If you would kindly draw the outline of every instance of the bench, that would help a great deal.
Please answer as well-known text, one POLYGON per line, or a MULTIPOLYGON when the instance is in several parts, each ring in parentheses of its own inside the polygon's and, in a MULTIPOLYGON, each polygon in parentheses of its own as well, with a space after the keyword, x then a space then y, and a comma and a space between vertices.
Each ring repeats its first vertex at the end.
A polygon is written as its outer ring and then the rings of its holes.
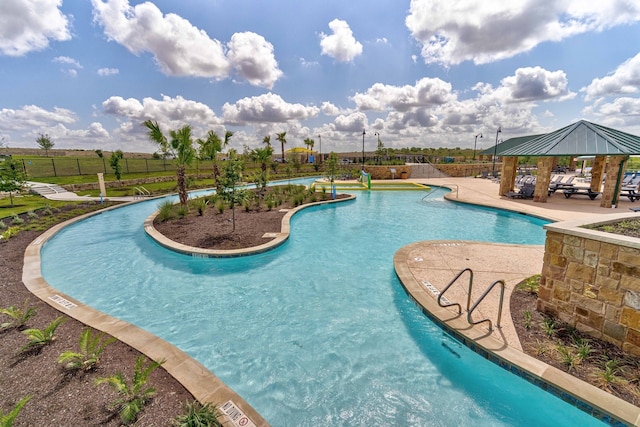
POLYGON ((624 187, 621 189, 620 196, 629 198, 630 201, 633 202, 639 199, 640 199, 640 192, 636 191, 638 189, 637 185, 632 187, 624 187))
POLYGON ((593 200, 601 193, 599 192, 595 192, 588 188, 572 187, 574 188, 564 190, 564 195, 567 199, 574 195, 586 195, 592 200, 593 200))

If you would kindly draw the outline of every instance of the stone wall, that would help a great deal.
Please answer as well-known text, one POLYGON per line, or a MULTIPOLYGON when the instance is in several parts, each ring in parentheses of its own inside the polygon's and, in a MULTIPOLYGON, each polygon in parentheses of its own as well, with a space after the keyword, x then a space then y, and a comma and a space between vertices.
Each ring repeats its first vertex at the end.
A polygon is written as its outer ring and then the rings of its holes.
MULTIPOLYGON (((491 176, 493 165, 490 161, 489 163, 454 163, 446 164, 444 163, 434 164, 435 167, 444 173, 452 177, 460 177, 481 176, 483 172, 487 173, 491 176)), ((496 162, 495 167, 495 171, 500 171, 502 166, 502 162, 496 162)))
POLYGON ((371 174, 371 179, 380 180, 387 180, 394 179, 411 178, 411 171, 412 167, 409 165, 378 166, 369 165, 365 165, 364 171, 371 174), (392 176, 391 169, 395 169, 395 172, 392 176), (405 172, 404 176, 401 174, 405 172))
MULTIPOLYGON (((583 228, 584 222, 572 221, 546 225, 547 233, 543 268, 537 306, 538 310, 551 315, 597 338, 601 338, 614 344, 627 352, 640 356, 640 239, 632 238, 583 228)), ((630 217, 638 217, 633 214, 617 214, 607 219, 607 223, 630 217)))

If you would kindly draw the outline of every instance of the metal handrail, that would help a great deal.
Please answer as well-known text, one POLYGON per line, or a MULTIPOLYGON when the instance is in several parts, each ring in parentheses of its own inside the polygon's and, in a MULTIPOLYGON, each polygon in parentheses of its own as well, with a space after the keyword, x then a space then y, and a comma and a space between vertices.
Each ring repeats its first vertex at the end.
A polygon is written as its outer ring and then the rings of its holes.
POLYGON ((505 289, 505 284, 504 280, 497 280, 491 284, 474 304, 468 312, 467 315, 467 319, 468 323, 472 325, 476 325, 485 322, 489 322, 489 331, 493 331, 493 326, 492 321, 488 318, 481 320, 476 322, 472 321, 471 316, 473 312, 478 306, 482 300, 486 297, 496 284, 501 284, 501 290, 498 311, 498 316, 496 325, 499 329, 500 327, 501 316, 502 310, 504 293, 505 289))
POLYGON ((444 308, 452 306, 458 306, 458 314, 461 314, 461 307, 459 303, 453 303, 445 304, 441 302, 441 300, 446 291, 462 276, 462 274, 468 271, 470 274, 469 280, 469 284, 466 309, 468 312, 470 305, 471 291, 472 287, 473 277, 473 271, 469 268, 465 268, 459 272, 439 294, 437 300, 438 305, 444 308))
POLYGON ((145 188, 141 186, 139 187, 134 187, 134 199, 147 197, 151 196, 151 195, 150 191, 145 188))

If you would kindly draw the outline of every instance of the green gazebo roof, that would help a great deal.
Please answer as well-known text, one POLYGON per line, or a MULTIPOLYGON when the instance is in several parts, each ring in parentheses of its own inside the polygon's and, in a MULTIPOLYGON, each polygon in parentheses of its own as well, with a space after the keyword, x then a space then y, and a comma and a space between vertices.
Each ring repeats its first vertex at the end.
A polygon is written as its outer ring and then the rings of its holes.
POLYGON ((640 155, 640 137, 614 129, 582 120, 550 133, 538 136, 504 148, 498 146, 497 155, 502 156, 569 156, 592 155, 640 155))

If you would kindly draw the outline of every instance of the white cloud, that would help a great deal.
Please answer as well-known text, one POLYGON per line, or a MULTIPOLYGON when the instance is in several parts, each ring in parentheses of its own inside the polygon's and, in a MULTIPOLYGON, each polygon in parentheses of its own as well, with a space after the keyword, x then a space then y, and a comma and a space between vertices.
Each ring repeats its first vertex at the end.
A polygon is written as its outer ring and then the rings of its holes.
POLYGON ((118 118, 133 121, 134 127, 138 126, 142 131, 142 122, 148 119, 155 120, 168 129, 178 129, 185 125, 190 125, 195 130, 207 129, 220 124, 220 120, 208 105, 186 99, 180 96, 173 98, 164 95, 162 99, 144 98, 141 102, 134 98, 125 99, 119 96, 113 96, 102 103, 104 113, 118 118))
POLYGON ((225 103, 222 109, 224 121, 228 123, 241 124, 259 122, 269 122, 282 123, 294 120, 304 120, 318 115, 319 111, 317 107, 288 103, 282 99, 279 95, 268 93, 256 97, 244 98, 239 100, 234 104, 225 103))
POLYGON ((601 2, 587 2, 583 0, 541 0, 534 2, 526 0, 516 0, 499 2, 468 0, 451 1, 445 0, 411 0, 410 12, 405 22, 415 39, 422 44, 422 55, 426 63, 440 63, 446 65, 458 64, 464 61, 472 61, 477 64, 487 63, 514 56, 532 49, 543 42, 556 42, 587 31, 595 31, 640 20, 640 3, 626 0, 613 0, 601 2))
POLYGON ((282 76, 282 72, 279 68, 273 52, 273 45, 265 40, 262 36, 251 32, 245 32, 241 33, 235 33, 228 44, 229 50, 227 56, 228 59, 238 74, 248 81, 252 85, 265 87, 271 89, 276 81, 282 76))
POLYGON ((100 68, 99 70, 98 68, 97 74, 104 77, 107 76, 115 75, 119 74, 119 69, 115 68, 100 68))
POLYGON ((414 86, 407 85, 400 87, 376 83, 363 94, 358 93, 351 98, 360 110, 374 110, 381 111, 391 108, 400 111, 406 111, 411 108, 438 105, 440 105, 455 99, 451 84, 438 78, 424 78, 416 82, 414 86))
POLYGON ((0 109, 0 130, 17 131, 15 130, 39 129, 51 127, 59 123, 64 123, 68 124, 76 122, 77 118, 75 113, 67 109, 55 107, 50 111, 35 105, 26 105, 18 109, 8 109, 6 108, 0 109))
POLYGON ((640 98, 621 97, 614 100, 613 102, 600 105, 595 112, 600 115, 611 116, 635 116, 637 121, 640 117, 640 98))
POLYGON ((76 60, 72 58, 65 56, 58 56, 53 59, 53 62, 62 63, 60 64, 65 64, 81 69, 83 68, 81 64, 76 60))
POLYGON ((153 3, 146 2, 130 7, 128 0, 112 0, 105 2, 101 0, 92 0, 95 21, 104 27, 105 34, 111 39, 121 44, 138 56, 141 52, 149 52, 154 55, 156 61, 164 74, 176 76, 191 76, 221 78, 227 77, 230 65, 225 55, 224 48, 219 41, 209 38, 206 32, 195 27, 188 21, 175 14, 164 15, 153 3))
POLYGON ((71 39, 69 19, 61 12, 62 0, 1 0, 0 5, 0 53, 10 56, 22 56, 30 52, 42 50, 48 47, 51 41, 65 41, 71 39))
POLYGON ((517 69, 515 75, 504 78, 501 82, 502 86, 507 90, 507 102, 528 102, 542 100, 557 100, 561 101, 575 97, 575 93, 568 91, 568 80, 564 71, 549 71, 537 66, 517 69))
POLYGON ((640 52, 634 57, 629 59, 622 64, 611 74, 602 78, 596 78, 586 87, 580 90, 586 94, 585 98, 588 100, 602 96, 617 94, 627 94, 636 93, 640 84, 640 52))
POLYGON ((362 44, 355 39, 351 30, 347 22, 339 19, 335 19, 328 24, 333 33, 330 36, 323 33, 320 36, 321 40, 320 43, 322 50, 322 54, 333 58, 340 62, 347 62, 351 61, 356 57, 362 54, 363 49, 362 44))
POLYGON ((357 132, 362 133, 363 129, 366 129, 368 122, 367 117, 364 113, 360 112, 356 112, 348 115, 340 115, 335 119, 333 124, 336 131, 345 132, 357 132))
POLYGON ((175 14, 170 13, 165 15, 153 3, 145 2, 132 7, 127 0, 92 0, 94 8, 94 20, 104 27, 104 31, 108 38, 121 44, 137 55, 146 52, 151 53, 163 73, 172 76, 189 76, 222 79, 228 78, 232 69, 251 84, 271 88, 273 84, 282 74, 273 54, 273 46, 258 34, 247 32, 234 34, 227 46, 215 39, 210 38, 206 32, 194 26, 187 20, 175 14))
POLYGON ((340 114, 341 112, 340 108, 329 102, 323 102, 321 106, 321 110, 323 114, 331 116, 334 116, 340 114))

